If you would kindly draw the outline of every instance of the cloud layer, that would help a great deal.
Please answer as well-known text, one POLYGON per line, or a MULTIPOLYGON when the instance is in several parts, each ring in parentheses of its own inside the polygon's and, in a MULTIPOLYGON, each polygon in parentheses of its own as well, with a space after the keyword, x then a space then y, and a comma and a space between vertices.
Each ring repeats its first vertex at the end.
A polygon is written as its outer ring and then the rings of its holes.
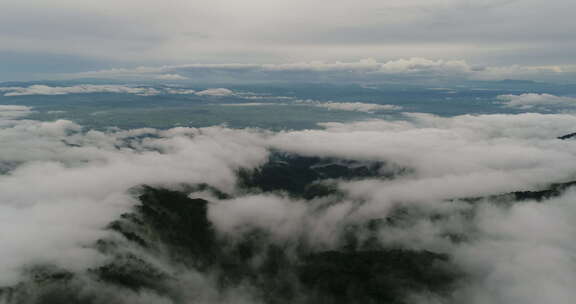
MULTIPOLYGON (((83 131, 81 127, 69 121, 42 122, 21 120, 11 120, 15 115, 2 115, 0 138, 4 144, 0 154, 0 164, 4 175, 0 175, 1 202, 0 245, 0 273, 0 285, 7 285, 16 282, 23 267, 32 264, 50 263, 75 269, 99 262, 98 254, 84 247, 106 234, 102 229, 113 219, 132 205, 133 200, 127 191, 133 186, 144 184, 173 186, 182 183, 208 182, 224 189, 232 189, 235 183, 234 170, 245 166, 252 167, 263 161, 267 153, 260 143, 259 137, 246 131, 235 131, 218 128, 196 129, 173 129, 165 131, 146 129, 113 132, 83 131)), ((4 109, 5 114, 15 110, 4 109)))
POLYGON ((23 267, 33 264, 51 263, 74 270, 100 264, 102 256, 85 246, 108 234, 102 228, 135 203, 129 189, 142 183, 178 189, 183 184, 206 183, 230 194, 231 198, 210 197, 209 216, 218 231, 232 237, 252 228, 264 229, 279 243, 304 238, 319 248, 333 248, 349 225, 391 216, 400 208, 416 213, 406 225, 380 229, 374 237, 381 244, 398 248, 422 249, 449 254, 468 277, 452 296, 457 303, 570 303, 576 295, 570 283, 576 276, 574 262, 575 192, 541 203, 502 204, 488 199, 475 205, 457 200, 463 198, 482 197, 522 190, 539 190, 553 183, 573 180, 576 172, 576 141, 555 139, 574 130, 576 116, 568 114, 468 115, 446 118, 425 114, 405 114, 404 119, 395 121, 374 120, 354 123, 325 123, 322 130, 272 132, 259 130, 233 130, 222 127, 93 131, 68 121, 41 122, 21 119, 33 109, 17 106, 3 106, 1 118, 0 138, 3 143, 0 153, 3 174, 0 179, 0 284, 7 285, 18 282, 23 267), (256 168, 267 160, 270 150, 294 153, 301 155, 382 162, 399 174, 395 179, 370 178, 331 181, 343 196, 308 201, 289 197, 280 193, 248 193, 238 188, 236 173, 239 168, 256 168), (446 234, 465 235, 470 240, 451 243, 446 234))
POLYGON ((545 94, 525 93, 527 94, 515 95, 502 95, 498 96, 498 99, 504 102, 505 106, 515 108, 526 110, 535 109, 562 110, 560 109, 574 109, 576 106, 576 98, 557 96, 549 94, 545 94))
MULTIPOLYGON (((267 106, 271 105, 280 106, 289 105, 318 107, 332 110, 351 111, 371 113, 382 111, 397 111, 402 109, 402 107, 394 105, 367 103, 361 102, 342 102, 307 100, 302 100, 292 97, 261 95, 256 93, 235 91, 227 88, 211 88, 203 90, 195 90, 186 88, 164 87, 157 88, 138 86, 114 85, 87 85, 63 86, 32 85, 27 87, 0 87, 0 92, 5 92, 4 96, 9 97, 39 95, 58 95, 81 94, 107 93, 122 94, 132 94, 142 96, 154 96, 166 94, 181 95, 192 95, 196 96, 217 98, 226 97, 232 97, 249 100, 262 100, 275 101, 274 103, 266 102, 229 103, 220 105, 227 106, 267 106)), ((5 109, 4 113, 0 115, 19 115, 19 113, 27 114, 31 108, 10 106, 4 106, 0 110, 5 109)))
POLYGON ((27 87, 0 87, 0 92, 6 92, 3 96, 11 97, 16 96, 39 95, 57 95, 80 94, 106 93, 125 94, 131 94, 143 96, 151 96, 165 94, 189 95, 221 97, 230 96, 234 96, 237 94, 231 90, 224 88, 215 88, 197 91, 191 89, 173 88, 157 88, 138 86, 116 85, 104 85, 82 84, 84 85, 64 86, 32 85, 27 87))
POLYGON ((15 96, 38 95, 57 95, 78 94, 101 93, 110 93, 133 94, 146 96, 149 95, 157 95, 161 92, 152 88, 134 87, 119 85, 96 85, 86 84, 84 85, 80 85, 64 87, 41 85, 33 85, 26 87, 0 87, 0 92, 6 92, 3 96, 15 96))
POLYGON ((472 64, 464 60, 448 60, 414 57, 403 59, 380 61, 371 58, 355 61, 316 61, 274 64, 258 64, 254 63, 232 64, 190 64, 161 66, 157 67, 146 66, 130 69, 112 69, 64 75, 64 77, 79 78, 86 78, 153 79, 169 74, 177 74, 192 79, 204 81, 231 82, 254 81, 291 81, 300 82, 304 80, 313 81, 373 81, 405 79, 435 81, 441 79, 460 80, 464 79, 473 80, 532 79, 541 79, 556 80, 568 77, 576 71, 572 68, 555 65, 540 66, 498 65, 493 66, 472 64))
POLYGON ((369 103, 355 102, 314 102, 310 102, 315 106, 329 109, 334 110, 351 111, 364 112, 371 113, 379 111, 394 111, 401 110, 402 107, 394 105, 386 105, 369 103))

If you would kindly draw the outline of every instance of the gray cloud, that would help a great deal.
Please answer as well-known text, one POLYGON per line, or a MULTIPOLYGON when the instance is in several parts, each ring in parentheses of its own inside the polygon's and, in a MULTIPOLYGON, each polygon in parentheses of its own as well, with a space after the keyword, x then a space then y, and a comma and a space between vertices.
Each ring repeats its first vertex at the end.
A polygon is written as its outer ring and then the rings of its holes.
POLYGON ((225 62, 284 62, 322 60, 351 60, 370 57, 385 60, 408 57, 457 58, 488 64, 504 62, 508 65, 520 64, 553 65, 575 65, 570 56, 575 47, 572 37, 574 2, 566 0, 555 0, 546 4, 536 0, 516 1, 473 1, 459 0, 439 1, 386 1, 364 0, 361 5, 352 0, 342 0, 328 6, 322 1, 293 1, 287 3, 252 0, 240 4, 231 0, 215 2, 200 0, 190 1, 176 0, 164 5, 150 0, 141 1, 129 0, 121 4, 108 0, 81 6, 66 0, 57 0, 48 5, 40 1, 25 2, 11 0, 3 2, 0 14, 0 36, 3 42, 0 52, 66 55, 128 66, 146 63, 225 62), (553 51, 550 45, 564 53, 553 51))

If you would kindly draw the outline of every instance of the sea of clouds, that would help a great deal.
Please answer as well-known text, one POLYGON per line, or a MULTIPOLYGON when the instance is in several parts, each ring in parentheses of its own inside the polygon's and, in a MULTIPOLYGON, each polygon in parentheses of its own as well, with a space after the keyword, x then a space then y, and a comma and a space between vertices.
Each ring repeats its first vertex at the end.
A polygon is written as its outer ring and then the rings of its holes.
POLYGON ((572 303, 576 293, 572 286, 576 278, 576 192, 570 191, 559 197, 543 202, 525 202, 504 206, 487 198, 480 204, 459 203, 459 199, 503 194, 515 191, 544 189, 551 184, 576 180, 576 141, 556 139, 575 130, 576 114, 466 115, 446 118, 420 113, 404 113, 404 119, 395 121, 375 120, 346 123, 325 123, 320 130, 274 132, 256 129, 230 129, 225 127, 121 130, 95 131, 66 120, 43 122, 25 119, 34 109, 22 106, 0 106, 0 286, 10 286, 22 279, 22 271, 31 265, 49 263, 75 271, 100 264, 103 257, 87 246, 110 233, 102 228, 137 203, 129 190, 143 184, 178 189, 179 185, 206 183, 233 195, 229 200, 210 197, 209 216, 218 231, 232 236, 239 235, 249 226, 264 229, 280 242, 304 237, 320 248, 332 248, 346 225, 374 218, 384 218, 400 206, 418 210, 422 214, 442 214, 444 220, 434 221, 421 216, 411 225, 378 231, 378 242, 396 247, 429 250, 449 254, 467 276, 445 303, 572 303), (337 204, 327 204, 321 199, 310 201, 295 199, 279 193, 247 194, 238 190, 236 172, 242 168, 256 168, 266 162, 272 149, 307 156, 333 157, 366 161, 379 161, 410 170, 394 179, 335 180, 336 187, 345 194, 337 204), (455 243, 445 240, 446 233, 469 235, 468 242, 455 243), (467 211, 474 211, 474 218, 462 216, 467 211))

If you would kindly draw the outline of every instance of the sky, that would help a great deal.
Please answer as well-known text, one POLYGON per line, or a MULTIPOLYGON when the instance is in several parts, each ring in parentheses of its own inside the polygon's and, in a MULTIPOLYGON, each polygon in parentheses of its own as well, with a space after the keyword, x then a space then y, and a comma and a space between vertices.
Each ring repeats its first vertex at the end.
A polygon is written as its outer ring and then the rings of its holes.
MULTIPOLYGON (((232 195, 228 198, 210 197, 209 217, 218 232, 235 236, 243 227, 264 229, 280 244, 305 237, 321 248, 337 248, 337 241, 352 224, 387 218, 403 208, 423 215, 410 225, 378 231, 379 244, 414 250, 429 250, 448 254, 466 277, 455 291, 454 300, 433 303, 485 303, 572 304, 576 295, 576 211, 574 187, 543 203, 497 204, 491 195, 542 190, 555 183, 573 182, 576 170, 576 141, 557 139, 576 130, 576 95, 552 92, 512 91, 469 102, 491 102, 493 97, 501 109, 543 113, 497 114, 470 114, 447 117, 409 112, 409 106, 355 101, 301 100, 295 97, 252 93, 230 86, 155 86, 99 82, 91 83, 87 79, 130 80, 181 83, 205 80, 302 80, 356 82, 435 79, 479 81, 513 79, 576 82, 575 0, 322 0, 0 0, 0 94, 8 104, 0 105, 0 238, 0 287, 21 283, 28 265, 52 264, 80 273, 105 262, 103 256, 86 246, 114 233, 103 228, 137 204, 130 189, 143 184, 161 187, 206 184, 232 195), (47 95, 115 93, 110 100, 139 100, 132 96, 186 95, 205 98, 206 102, 231 99, 224 106, 248 107, 297 105, 337 111, 394 112, 399 118, 320 123, 317 129, 274 131, 254 128, 234 129, 225 126, 92 130, 72 120, 38 121, 31 115, 43 110, 18 103, 23 95, 44 103, 47 95), (401 173, 394 179, 367 178, 329 181, 342 195, 309 201, 291 198, 281 193, 249 193, 238 187, 237 172, 241 169, 255 169, 265 163, 273 150, 304 156, 384 163, 401 173), (49 83, 7 84, 1 81, 82 79, 80 83, 68 84, 49 83), (458 199, 483 198, 479 204, 459 203, 458 199), (446 235, 471 237, 450 243, 446 235)), ((426 86, 430 90, 457 93, 456 86, 426 86)), ((124 119, 129 120, 140 115, 127 110, 124 119)))
POLYGON ((54 74, 88 72, 124 68, 170 66, 205 63, 220 64, 277 64, 309 62, 358 62, 367 58, 380 62, 414 58, 450 61, 461 60, 470 65, 498 67, 523 66, 542 66, 574 71, 576 42, 572 35, 576 24, 572 15, 576 8, 576 2, 568 0, 359 0, 243 0, 169 0, 165 1, 143 0, 103 1, 71 0, 4 0, 0 5, 0 81, 51 78, 54 74))

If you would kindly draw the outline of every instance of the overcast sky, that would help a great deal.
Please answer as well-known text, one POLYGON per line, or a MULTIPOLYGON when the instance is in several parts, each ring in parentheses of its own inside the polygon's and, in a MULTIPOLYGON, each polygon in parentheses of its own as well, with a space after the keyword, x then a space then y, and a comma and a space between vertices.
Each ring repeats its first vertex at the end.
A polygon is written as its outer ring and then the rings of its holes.
POLYGON ((356 61, 367 58, 383 61, 415 57, 450 60, 465 60, 470 63, 497 66, 521 65, 526 66, 566 66, 575 65, 576 41, 574 37, 576 1, 570 0, 292 0, 98 0, 3 0, 0 5, 0 79, 29 78, 45 73, 66 73, 126 67, 198 63, 278 63, 320 61, 356 61))

